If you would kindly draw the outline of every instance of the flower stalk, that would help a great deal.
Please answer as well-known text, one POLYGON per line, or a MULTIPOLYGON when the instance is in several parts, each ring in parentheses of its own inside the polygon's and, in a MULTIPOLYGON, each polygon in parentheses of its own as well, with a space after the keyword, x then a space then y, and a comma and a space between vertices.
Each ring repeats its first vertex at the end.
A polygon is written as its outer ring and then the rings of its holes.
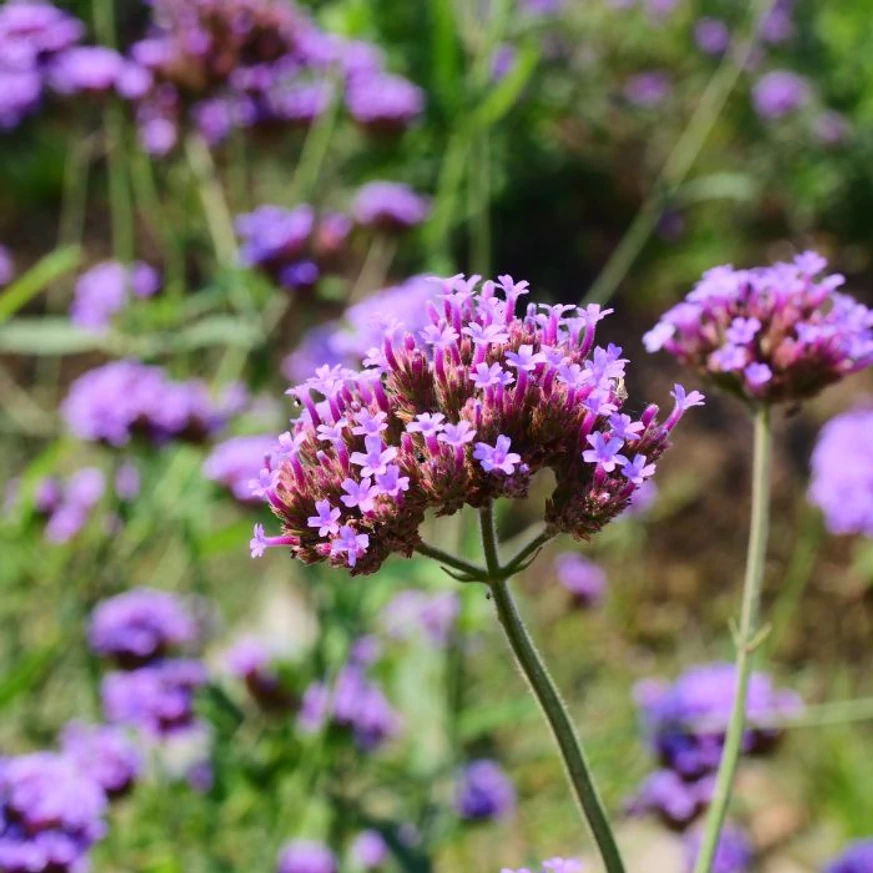
POLYGON ((737 654, 736 662, 737 686, 712 802, 705 823, 701 846, 693 873, 710 873, 730 801, 745 730, 748 688, 756 650, 763 638, 758 626, 769 528, 772 445, 772 415, 770 406, 765 403, 757 407, 754 417, 754 448, 752 498, 752 510, 740 623, 735 635, 737 654))
POLYGON ((493 505, 489 504, 480 511, 480 524, 488 577, 485 581, 489 586, 495 605, 499 622, 521 670, 542 709, 559 749, 575 797, 590 828, 608 873, 624 873, 624 866, 602 801, 597 790, 579 739, 565 704, 517 609, 509 587, 505 569, 500 565, 497 540, 493 516, 493 505))

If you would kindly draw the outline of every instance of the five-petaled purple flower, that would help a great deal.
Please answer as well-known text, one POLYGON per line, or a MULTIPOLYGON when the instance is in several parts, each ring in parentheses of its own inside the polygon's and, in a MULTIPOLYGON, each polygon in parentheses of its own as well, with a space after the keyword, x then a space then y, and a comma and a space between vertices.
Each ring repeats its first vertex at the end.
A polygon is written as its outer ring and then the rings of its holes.
POLYGON ((479 461, 483 469, 487 472, 501 472, 507 475, 512 475, 515 471, 516 466, 520 464, 522 459, 520 455, 509 451, 511 444, 510 438, 502 434, 497 437, 495 445, 491 446, 483 442, 477 442, 474 452, 474 458, 479 461))

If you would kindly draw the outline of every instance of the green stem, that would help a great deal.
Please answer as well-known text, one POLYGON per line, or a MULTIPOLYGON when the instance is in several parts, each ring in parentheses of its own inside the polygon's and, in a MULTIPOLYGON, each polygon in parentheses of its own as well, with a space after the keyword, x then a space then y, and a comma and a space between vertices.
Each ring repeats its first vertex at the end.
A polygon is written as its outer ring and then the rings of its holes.
POLYGON ((482 580, 487 576, 483 569, 454 556, 438 548, 419 541, 414 550, 423 555, 431 558, 444 565, 452 568, 468 575, 476 579, 482 580))
POLYGON ((521 669, 546 718, 559 749, 574 794, 601 854, 607 873, 624 873, 624 866, 602 801, 594 783, 590 769, 566 706, 519 614, 498 559, 497 540, 491 504, 480 510, 480 524, 486 561, 491 578, 489 585, 495 604, 499 622, 521 669))
POLYGON ((756 647, 760 641, 758 625, 767 546, 769 522, 772 443, 771 413, 769 405, 760 405, 754 414, 754 449, 751 521, 740 623, 736 636, 737 655, 736 664, 736 691, 712 802, 706 819, 701 847, 693 873, 710 873, 729 804, 745 731, 747 696, 756 647))

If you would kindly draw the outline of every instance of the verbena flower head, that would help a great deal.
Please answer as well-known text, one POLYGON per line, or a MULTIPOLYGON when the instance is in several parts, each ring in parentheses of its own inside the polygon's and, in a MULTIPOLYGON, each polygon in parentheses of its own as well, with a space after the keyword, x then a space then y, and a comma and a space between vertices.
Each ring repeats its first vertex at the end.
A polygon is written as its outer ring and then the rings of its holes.
POLYGON ((575 603, 581 607, 590 607, 595 606, 601 602, 605 593, 607 578, 603 569, 593 561, 576 552, 566 552, 557 556, 554 562, 554 568, 559 582, 571 595, 575 603))
POLYGON ((105 834, 104 816, 107 804, 106 796, 97 782, 90 778, 66 755, 41 752, 17 757, 5 758, 0 764, 0 869, 17 873, 83 873, 87 868, 87 854, 90 847, 105 834))
POLYGON ((110 798, 119 797, 130 789, 142 771, 144 757, 124 731, 116 727, 104 725, 90 725, 75 720, 66 725, 61 734, 61 747, 63 752, 84 774, 97 783, 110 798))
POLYGON ((647 406, 637 418, 623 413, 625 363, 619 347, 594 348, 595 327, 605 313, 598 307, 518 305, 528 286, 505 276, 478 289, 479 277, 446 279, 436 300, 428 304, 429 325, 412 332, 399 323, 386 329, 379 344, 366 355, 362 372, 327 364, 291 393, 303 407, 302 414, 280 438, 274 462, 264 471, 265 497, 282 524, 281 536, 268 537, 258 525, 250 547, 255 557, 271 546, 284 546, 305 562, 327 561, 359 574, 375 572, 392 552, 409 556, 419 542, 418 530, 427 509, 446 516, 466 505, 480 508, 496 498, 525 496, 531 476, 546 468, 553 470, 558 484, 546 506, 547 531, 587 538, 628 506, 636 490, 652 475, 672 430, 687 408, 703 403, 702 395, 675 387, 675 408, 663 425, 657 421, 657 406, 647 406), (336 522, 328 527, 311 519, 339 510, 336 522))
POLYGON ((136 588, 103 601, 93 612, 88 631, 90 645, 97 654, 115 659, 121 666, 130 667, 140 666, 161 657, 173 649, 191 644, 197 637, 197 625, 189 612, 175 595, 154 589, 136 588))
POLYGON ((339 672, 331 688, 321 682, 312 683, 304 693, 299 718, 300 729, 307 733, 312 733, 321 729, 326 722, 348 731, 360 748, 366 751, 372 751, 399 733, 402 727, 400 717, 391 706, 381 688, 367 675, 366 664, 353 658, 339 672))
POLYGON ((48 82, 51 88, 58 93, 66 96, 85 93, 102 94, 114 90, 124 73, 128 63, 119 53, 112 49, 102 46, 76 46, 57 55, 48 67, 48 82))
POLYGON ((124 446, 137 434, 159 443, 175 438, 199 442, 225 423, 226 413, 222 406, 211 398, 205 384, 197 380, 178 382, 171 380, 161 367, 145 365, 135 361, 114 361, 91 370, 74 381, 62 406, 62 414, 70 431, 79 439, 103 442, 113 446, 124 446))
POLYGON ((35 495, 35 504, 38 511, 48 516, 45 531, 45 538, 50 542, 56 544, 66 543, 72 539, 84 528, 104 493, 105 481, 102 471, 94 467, 85 467, 73 473, 65 483, 54 477, 43 480, 40 484, 35 495))
POLYGON ((754 86, 752 94, 753 104, 757 112, 762 118, 770 120, 783 118, 808 104, 812 96, 810 85, 804 77, 787 70, 775 70, 762 76, 754 86))
POLYGON ((420 224, 425 220, 429 212, 429 205, 426 199, 417 194, 406 185, 383 181, 373 181, 362 187, 356 195, 352 208, 352 213, 355 220, 361 226, 381 229, 390 232, 399 232, 420 224))
POLYGON ((531 871, 530 868, 520 868, 516 870, 511 870, 507 868, 502 868, 500 873, 584 873, 585 868, 584 864, 576 859, 565 859, 557 857, 543 861, 540 868, 536 871, 531 871))
MULTIPOLYGON (((733 706, 736 687, 736 667, 729 663, 715 663, 688 668, 671 686, 654 680, 639 683, 634 692, 650 745, 662 763, 687 779, 695 779, 718 768, 721 757, 725 732, 733 706)), ((743 751, 748 754, 768 751, 781 736, 781 731, 775 728, 755 725, 770 719, 795 715, 803 708, 800 699, 794 692, 775 688, 767 674, 754 673, 750 681, 746 708, 748 724, 743 743, 743 751)))
POLYGON ((681 362, 694 367, 726 389, 754 402, 795 402, 812 397, 828 385, 873 363, 873 311, 837 290, 845 280, 840 274, 825 275, 827 261, 812 251, 797 256, 792 263, 778 263, 770 267, 739 271, 728 265, 709 270, 686 299, 664 314, 658 323, 643 339, 650 353, 663 348, 681 362))
POLYGON ((389 856, 388 846, 384 838, 377 830, 366 830, 359 833, 354 840, 351 846, 350 852, 356 866, 363 870, 371 870, 379 868, 386 862, 389 856))
POLYGON ((660 769, 649 775, 638 790, 628 805, 628 813, 632 815, 652 814, 657 816, 669 827, 682 831, 708 806, 712 799, 715 776, 711 773, 696 779, 685 779, 672 769, 660 769))
MULTIPOLYGON (((726 825, 720 833, 712 868, 713 873, 748 873, 751 869, 754 859, 754 853, 752 845, 747 835, 740 829, 731 825, 726 825)), ((698 830, 689 834, 685 840, 686 868, 690 872, 693 868, 698 856, 702 842, 702 836, 698 830)))
POLYGON ((131 294, 141 298, 149 297, 156 293, 159 287, 159 276, 149 265, 139 262, 128 267, 116 261, 106 261, 91 268, 79 278, 74 289, 74 297, 70 310, 70 317, 74 324, 87 329, 102 329, 109 326, 112 316, 127 306, 131 294))
POLYGON ((507 775, 496 761, 483 759, 470 762, 460 774, 456 790, 455 809, 462 818, 477 821, 505 818, 514 813, 516 798, 515 788, 507 775))
POLYGON ((726 24, 720 19, 705 17, 698 20, 694 29, 695 43, 705 53, 711 55, 720 55, 725 51, 730 43, 730 32, 726 24))
POLYGON ((258 502, 262 499, 256 495, 258 479, 261 470, 265 465, 265 459, 270 456, 275 444, 275 438, 265 435, 250 435, 231 438, 216 445, 203 463, 203 472, 206 478, 218 483, 229 489, 235 499, 245 503, 258 502))
POLYGON ((381 615, 381 624, 387 634, 396 639, 404 640, 425 638, 434 646, 443 647, 447 644, 460 610, 459 597, 453 592, 438 592, 430 593, 414 589, 410 589, 397 593, 384 608, 381 615))
POLYGON ((826 424, 820 434, 811 458, 811 480, 809 490, 809 500, 822 510, 828 530, 837 534, 860 534, 873 537, 873 442, 870 437, 873 432, 873 405, 859 407, 836 417, 826 424))
POLYGON ((662 71, 646 71, 633 76, 626 83, 624 93, 629 102, 643 108, 655 108, 666 100, 672 92, 672 85, 669 75, 662 71))
POLYGON ((337 863, 335 856, 328 847, 319 842, 308 840, 294 840, 287 843, 280 852, 275 873, 336 873, 337 863))
POLYGON ((168 659, 129 671, 112 672, 104 677, 101 689, 101 696, 105 716, 110 723, 138 729, 146 736, 156 738, 171 736, 196 727, 194 708, 194 693, 207 682, 206 670, 200 661, 184 659, 168 659))
POLYGON ((425 103, 425 91, 399 75, 378 74, 359 77, 350 82, 346 95, 346 105, 353 119, 362 127, 369 131, 380 134, 395 134, 407 128, 423 111, 425 103))
POLYGON ((824 873, 870 873, 873 869, 873 839, 866 839, 853 842, 836 858, 824 868, 824 873))

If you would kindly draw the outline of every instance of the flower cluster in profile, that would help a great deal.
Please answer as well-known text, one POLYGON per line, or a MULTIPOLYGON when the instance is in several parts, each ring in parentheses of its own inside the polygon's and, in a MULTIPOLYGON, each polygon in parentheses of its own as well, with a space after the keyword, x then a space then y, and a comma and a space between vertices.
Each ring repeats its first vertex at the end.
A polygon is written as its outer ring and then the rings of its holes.
POLYGON ((38 483, 34 496, 34 508, 38 513, 46 518, 45 536, 48 541, 56 544, 68 542, 85 527, 94 509, 102 498, 105 488, 105 478, 101 470, 95 467, 86 467, 75 472, 65 481, 56 476, 46 477, 38 483))
POLYGON ((429 202, 407 186, 399 183, 383 181, 374 181, 365 185, 357 192, 352 207, 352 214, 356 223, 361 226, 381 230, 387 233, 398 233, 422 223, 429 213, 429 202))
MULTIPOLYGON (((684 830, 710 802, 736 691, 736 667, 728 663, 715 663, 688 668, 671 686, 651 679, 638 684, 635 693, 648 743, 662 768, 648 777, 631 805, 631 812, 654 812, 671 826, 684 830)), ((765 723, 769 720, 796 715, 802 708, 802 702, 795 692, 776 688, 767 674, 754 673, 750 681, 747 702, 748 725, 744 737, 742 751, 746 755, 762 754, 773 749, 781 737, 781 730, 765 723)))
POLYGON ((159 443, 174 439, 199 442, 222 427, 230 414, 238 410, 239 398, 231 397, 219 402, 212 398, 206 385, 201 380, 173 381, 161 367, 145 365, 136 361, 114 361, 88 371, 73 382, 62 405, 62 414, 71 433, 82 440, 106 443, 111 446, 124 446, 138 435, 159 443))
POLYGON ((686 299, 668 311, 643 340, 650 353, 662 348, 682 362, 711 377, 717 384, 749 400, 769 403, 799 401, 812 397, 828 385, 873 363, 873 311, 837 290, 845 281, 840 274, 825 275, 826 260, 812 251, 797 256, 793 262, 743 271, 726 265, 708 270, 686 299))
POLYGON ((442 282, 442 293, 428 305, 429 325, 413 332, 400 324, 389 326, 364 359, 362 371, 327 364, 290 392, 303 407, 301 416, 279 440, 273 462, 262 471, 258 489, 281 522, 282 534, 269 538, 258 524, 250 547, 255 557, 271 546, 285 547, 305 562, 329 561, 359 574, 375 572, 390 554, 411 555, 419 541, 418 529, 427 509, 446 516, 466 505, 480 508, 496 498, 525 496, 532 475, 543 469, 553 469, 558 483, 546 506, 547 530, 587 538, 627 508, 636 490, 652 476, 671 432, 687 408, 704 402, 701 394, 674 387, 675 408, 663 424, 657 420, 658 406, 650 405, 636 418, 623 412, 625 363, 618 346, 594 347, 596 325, 606 313, 598 306, 528 305, 516 311, 529 287, 506 276, 495 282, 457 276, 442 282))
POLYGON ((245 636, 236 641, 225 654, 225 662, 230 673, 243 681, 252 697, 265 711, 282 712, 293 709, 297 702, 295 696, 286 685, 276 665, 277 659, 266 644, 255 636, 245 636))
POLYGON ((0 869, 14 873, 82 873, 88 868, 88 853, 93 844, 104 836, 106 828, 104 819, 108 803, 106 795, 99 784, 87 774, 67 755, 50 752, 39 752, 20 756, 4 758, 0 764, 0 869))
POLYGON ((869 436, 873 431, 873 405, 863 405, 834 418, 825 425, 819 436, 811 458, 811 478, 809 490, 809 500, 822 510, 828 530, 837 534, 861 534, 873 538, 873 442, 869 436))
POLYGON ((71 322, 83 328, 93 330, 101 330, 109 326, 112 317, 126 307, 131 297, 146 298, 153 296, 159 290, 160 282, 157 272, 150 266, 141 262, 125 265, 117 261, 105 261, 93 267, 79 277, 74 289, 74 296, 70 311, 71 322))
POLYGON ((482 821, 506 818, 514 812, 516 801, 515 787, 501 766, 495 761, 488 759, 480 759, 471 762, 460 772, 456 788, 455 807, 459 816, 464 819, 474 821, 482 821))
POLYGON ((97 783, 110 799, 121 797, 130 791, 142 771, 144 763, 143 754, 122 729, 107 725, 94 725, 74 720, 66 725, 60 736, 61 750, 81 771, 97 783))
POLYGON ((406 79, 385 73, 381 51, 370 43, 348 40, 319 29, 304 12, 292 3, 276 3, 269 0, 207 0, 194 4, 173 0, 157 0, 152 5, 152 27, 146 38, 132 45, 131 58, 149 73, 151 84, 136 106, 141 140, 146 150, 163 155, 176 145, 184 128, 192 125, 210 144, 221 142, 235 129, 309 126, 341 98, 351 116, 362 128, 391 132, 400 132, 423 111, 424 92, 406 79))
POLYGON ((198 627, 192 615, 174 595, 152 589, 141 588, 129 591, 104 601, 95 609, 89 629, 89 639, 92 649, 101 656, 112 659, 119 668, 104 677, 101 692, 104 714, 110 723, 135 728, 148 738, 162 738, 195 728, 194 694, 207 680, 206 669, 200 660, 176 656, 177 651, 193 645, 198 639, 198 627))

